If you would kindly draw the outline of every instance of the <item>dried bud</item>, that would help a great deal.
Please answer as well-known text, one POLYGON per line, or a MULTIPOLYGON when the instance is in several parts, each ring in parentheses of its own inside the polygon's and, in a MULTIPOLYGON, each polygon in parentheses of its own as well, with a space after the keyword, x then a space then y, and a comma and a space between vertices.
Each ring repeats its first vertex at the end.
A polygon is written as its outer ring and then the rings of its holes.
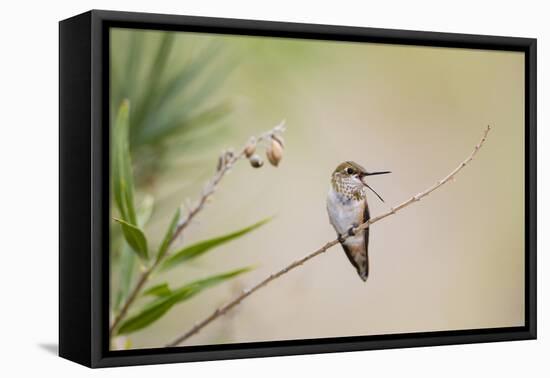
POLYGON ((273 134, 272 137, 272 139, 276 140, 281 146, 282 147, 284 148, 285 147, 284 142, 284 138, 283 140, 282 136, 275 134, 273 134))
POLYGON ((249 158, 255 153, 256 149, 256 139, 253 137, 251 137, 249 141, 245 147, 244 152, 246 157, 249 158))
POLYGON ((277 139, 273 138, 272 139, 271 144, 268 148, 266 152, 266 155, 269 161, 273 166, 277 167, 282 158, 283 148, 281 144, 277 139))
POLYGON ((249 158, 249 159, 251 166, 255 168, 259 168, 263 166, 263 161, 259 155, 255 154, 249 158))

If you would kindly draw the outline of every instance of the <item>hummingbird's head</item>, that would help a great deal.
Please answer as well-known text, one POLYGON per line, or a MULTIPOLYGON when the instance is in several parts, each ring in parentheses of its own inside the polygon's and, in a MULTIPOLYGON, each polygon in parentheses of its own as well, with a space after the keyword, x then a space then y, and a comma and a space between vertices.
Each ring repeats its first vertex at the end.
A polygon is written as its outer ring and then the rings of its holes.
POLYGON ((383 201, 383 199, 367 184, 366 179, 367 176, 386 174, 391 172, 387 171, 373 172, 368 172, 360 165, 351 161, 346 161, 337 166, 332 175, 332 186, 336 191, 352 197, 364 197, 364 188, 367 187, 372 191, 383 201))

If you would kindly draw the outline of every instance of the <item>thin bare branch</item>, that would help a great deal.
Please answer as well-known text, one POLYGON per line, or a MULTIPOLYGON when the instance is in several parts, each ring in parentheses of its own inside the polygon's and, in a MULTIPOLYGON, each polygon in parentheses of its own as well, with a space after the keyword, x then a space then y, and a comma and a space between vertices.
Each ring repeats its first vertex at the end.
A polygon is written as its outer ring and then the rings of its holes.
MULTIPOLYGON (((245 157, 245 149, 246 145, 236 154, 228 150, 223 153, 220 157, 220 163, 213 177, 205 184, 200 197, 195 204, 190 206, 189 210, 179 222, 169 242, 169 248, 175 240, 177 240, 184 230, 201 211, 209 199, 215 192, 224 176, 229 172, 238 161, 245 157)), ((162 256, 157 255, 153 264, 144 270, 142 272, 137 281, 136 285, 129 294, 120 311, 115 317, 109 329, 109 335, 112 337, 116 328, 125 317, 129 309, 134 302, 154 271, 168 254, 162 256)), ((258 143, 262 141, 267 140, 274 136, 277 137, 286 130, 284 121, 255 139, 258 143)))
MULTIPOLYGON (((177 346, 200 331, 206 326, 239 304, 248 297, 271 282, 315 257, 322 254, 335 245, 339 244, 339 240, 335 239, 326 243, 325 245, 304 257, 291 263, 283 269, 269 276, 254 286, 250 289, 244 291, 234 299, 228 303, 218 308, 206 318, 196 324, 187 331, 165 346, 169 347, 173 347, 177 346)), ((450 173, 430 187, 398 205, 392 208, 387 212, 373 218, 363 223, 354 229, 352 235, 369 227, 373 224, 399 211, 415 202, 419 201, 446 183, 452 180, 456 174, 460 172, 475 156, 483 145, 491 128, 487 126, 480 141, 475 147, 471 154, 450 173)), ((343 236, 344 240, 350 236, 343 236)))

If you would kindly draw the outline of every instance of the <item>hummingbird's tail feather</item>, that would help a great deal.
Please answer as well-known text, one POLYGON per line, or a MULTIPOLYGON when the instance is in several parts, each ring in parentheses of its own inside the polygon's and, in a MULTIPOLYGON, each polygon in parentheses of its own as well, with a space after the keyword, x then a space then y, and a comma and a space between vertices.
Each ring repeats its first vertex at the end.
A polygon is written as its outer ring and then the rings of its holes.
POLYGON ((369 261, 368 250, 367 248, 365 255, 365 261, 364 265, 363 274, 359 273, 360 277, 365 283, 367 279, 369 274, 369 261))
POLYGON ((347 257, 351 263, 356 269, 358 274, 363 281, 367 280, 369 272, 369 266, 368 251, 363 243, 363 237, 359 238, 355 237, 356 239, 352 238, 348 238, 342 245, 347 257))

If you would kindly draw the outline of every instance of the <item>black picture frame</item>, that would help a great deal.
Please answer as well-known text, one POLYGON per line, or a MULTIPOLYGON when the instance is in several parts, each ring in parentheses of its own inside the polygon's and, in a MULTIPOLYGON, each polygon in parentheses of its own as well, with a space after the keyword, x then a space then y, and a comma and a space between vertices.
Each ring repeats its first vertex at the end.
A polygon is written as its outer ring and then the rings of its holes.
POLYGON ((288 355, 487 342, 536 339, 536 295, 536 39, 509 37, 443 33, 230 19, 92 10, 59 23, 59 128, 60 184, 59 266, 59 356, 90 367, 100 367, 288 355), (519 51, 525 53, 525 317, 525 326, 521 327, 413 333, 404 334, 198 346, 120 351, 110 351, 108 347, 109 249, 109 125, 109 32, 110 27, 117 27, 296 38, 479 49, 519 51))

